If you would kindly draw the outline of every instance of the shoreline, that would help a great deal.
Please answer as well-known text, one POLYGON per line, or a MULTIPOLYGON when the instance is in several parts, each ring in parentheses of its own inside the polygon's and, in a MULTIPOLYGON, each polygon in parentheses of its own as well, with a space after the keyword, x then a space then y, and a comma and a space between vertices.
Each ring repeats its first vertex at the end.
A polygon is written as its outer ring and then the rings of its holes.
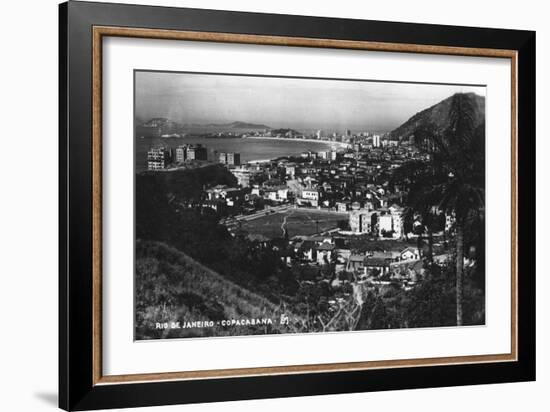
POLYGON ((327 144, 331 145, 332 144, 345 148, 349 147, 348 143, 334 141, 324 140, 310 139, 288 138, 281 137, 263 136, 243 136, 242 139, 246 139, 269 140, 293 141, 299 142, 318 143, 327 144))

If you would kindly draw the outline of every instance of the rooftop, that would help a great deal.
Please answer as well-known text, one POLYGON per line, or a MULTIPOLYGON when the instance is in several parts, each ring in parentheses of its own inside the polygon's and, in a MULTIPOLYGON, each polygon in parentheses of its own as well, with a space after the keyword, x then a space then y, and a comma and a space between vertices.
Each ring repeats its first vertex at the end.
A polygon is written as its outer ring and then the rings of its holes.
POLYGON ((335 245, 325 242, 324 241, 321 245, 317 246, 317 250, 324 251, 330 251, 335 249, 335 245))
POLYGON ((390 263, 388 259, 378 258, 374 258, 370 257, 372 258, 365 258, 364 261, 365 266, 376 267, 381 267, 379 266, 385 267, 389 267, 390 263))

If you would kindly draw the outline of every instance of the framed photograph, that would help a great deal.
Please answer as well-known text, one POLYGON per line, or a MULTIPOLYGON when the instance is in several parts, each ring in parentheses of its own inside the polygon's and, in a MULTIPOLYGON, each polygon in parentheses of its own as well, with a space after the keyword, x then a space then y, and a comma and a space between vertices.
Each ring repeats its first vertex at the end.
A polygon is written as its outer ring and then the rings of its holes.
POLYGON ((523 31, 96 3, 70 2, 60 5, 60 382, 60 408, 79 410, 535 380, 535 32, 523 31))

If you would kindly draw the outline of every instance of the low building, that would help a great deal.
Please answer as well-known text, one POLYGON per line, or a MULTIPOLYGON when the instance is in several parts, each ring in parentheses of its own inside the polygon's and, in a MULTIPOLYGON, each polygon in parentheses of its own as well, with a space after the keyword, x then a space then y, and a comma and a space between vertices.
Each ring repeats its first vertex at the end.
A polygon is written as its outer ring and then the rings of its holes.
POLYGON ((390 263, 390 271, 393 278, 402 279, 409 279, 408 283, 410 286, 410 282, 415 282, 425 275, 425 270, 423 266, 423 262, 418 259, 416 260, 410 260, 390 263))
POLYGON ((298 180, 294 179, 291 179, 287 180, 286 184, 289 189, 290 193, 292 193, 295 197, 299 198, 301 195, 303 189, 304 189, 302 185, 298 180))
POLYGON ((316 247, 316 252, 317 263, 323 265, 321 264, 326 264, 330 263, 333 257, 335 246, 334 244, 326 242, 322 243, 316 247))
POLYGON ((278 202, 280 202, 288 200, 288 193, 289 191, 287 187, 280 185, 282 186, 266 187, 263 190, 263 194, 264 198, 270 200, 278 202))
POLYGON ((385 258, 371 257, 367 257, 364 261, 364 267, 366 276, 381 276, 385 275, 389 272, 390 268, 391 259, 385 258))
POLYGON ((316 253, 315 242, 314 242, 310 240, 305 240, 300 244, 298 246, 297 251, 297 255, 301 258, 307 261, 311 262, 315 260, 316 258, 316 253))
POLYGON ((336 202, 335 205, 337 211, 343 213, 348 211, 348 203, 346 202, 336 202))
POLYGON ((251 186, 255 182, 257 177, 263 173, 261 169, 248 165, 243 165, 228 169, 234 175, 237 180, 238 184, 243 188, 247 188, 251 186))
POLYGON ((251 180, 251 171, 246 169, 234 169, 230 172, 234 175, 237 180, 238 186, 239 184, 242 188, 246 188, 250 186, 251 180))
POLYGON ((347 266, 347 270, 350 271, 363 271, 364 269, 364 265, 365 255, 357 254, 351 254, 349 257, 347 266))
POLYGON ((307 200, 314 201, 318 201, 319 199, 319 191, 316 189, 305 189, 303 190, 302 191, 302 199, 307 200))
POLYGON ((296 165, 294 164, 289 164, 285 165, 285 172, 286 176, 288 176, 292 179, 294 179, 296 172, 296 165))
POLYGON ((242 191, 240 188, 236 188, 228 187, 223 185, 219 185, 212 188, 205 190, 209 201, 224 200, 227 206, 234 206, 238 203, 243 200, 244 196, 242 191))
POLYGON ((312 189, 306 188, 301 191, 301 196, 298 200, 298 204, 303 205, 301 204, 306 205, 308 204, 314 207, 318 207, 319 205, 319 201, 320 195, 318 190, 316 189, 312 189))
POLYGON ((420 254, 417 248, 409 247, 407 247, 400 252, 400 259, 403 261, 420 259, 420 254))

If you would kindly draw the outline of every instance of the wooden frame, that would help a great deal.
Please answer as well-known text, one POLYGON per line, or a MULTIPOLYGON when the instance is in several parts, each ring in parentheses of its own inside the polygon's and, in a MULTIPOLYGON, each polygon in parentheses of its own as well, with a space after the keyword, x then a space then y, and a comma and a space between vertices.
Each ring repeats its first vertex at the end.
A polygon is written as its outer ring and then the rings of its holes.
POLYGON ((60 6, 60 139, 60 406, 67 410, 271 397, 403 388, 528 380, 534 380, 534 277, 520 277, 517 272, 534 272, 534 187, 534 32, 419 25, 409 32, 409 24, 265 15, 198 10, 72 2, 60 6), (101 163, 101 74, 102 40, 104 36, 132 37, 291 46, 332 48, 508 58, 512 63, 512 105, 511 109, 512 163, 512 330, 510 354, 347 363, 134 375, 102 376, 101 284, 102 280, 101 193, 102 182, 101 163), (328 385, 328 379, 338 381, 339 385, 328 385), (231 23, 236 14, 240 23, 231 23), (335 33, 329 38, 321 33, 335 33))

